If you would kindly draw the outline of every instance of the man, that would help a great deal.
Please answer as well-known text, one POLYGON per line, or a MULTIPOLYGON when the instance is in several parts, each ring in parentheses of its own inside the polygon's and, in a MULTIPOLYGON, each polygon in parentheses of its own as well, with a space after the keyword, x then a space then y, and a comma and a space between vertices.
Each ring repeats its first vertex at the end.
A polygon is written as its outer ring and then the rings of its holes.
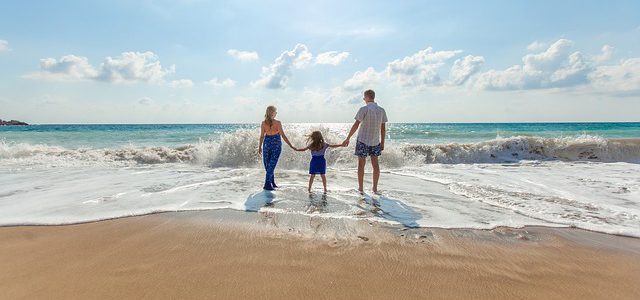
POLYGON ((384 124, 388 121, 385 110, 375 102, 375 92, 372 90, 366 90, 363 99, 366 105, 359 109, 355 117, 355 121, 347 137, 343 143, 343 146, 348 146, 350 139, 355 132, 359 128, 355 150, 354 154, 358 156, 358 190, 363 193, 364 170, 367 156, 370 156, 373 170, 373 186, 372 191, 377 194, 378 190, 377 187, 380 174, 379 163, 378 158, 384 149, 385 137, 386 129, 384 124))

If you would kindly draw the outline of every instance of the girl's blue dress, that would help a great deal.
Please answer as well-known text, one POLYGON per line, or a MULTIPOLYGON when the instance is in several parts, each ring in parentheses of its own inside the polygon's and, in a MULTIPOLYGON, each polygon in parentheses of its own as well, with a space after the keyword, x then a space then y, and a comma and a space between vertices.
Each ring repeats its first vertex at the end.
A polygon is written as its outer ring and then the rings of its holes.
POLYGON ((326 173, 326 160, 324 156, 325 153, 329 145, 325 143, 322 149, 315 151, 311 151, 312 158, 310 162, 309 173, 310 174, 314 175, 315 174, 320 174, 322 175, 326 173))

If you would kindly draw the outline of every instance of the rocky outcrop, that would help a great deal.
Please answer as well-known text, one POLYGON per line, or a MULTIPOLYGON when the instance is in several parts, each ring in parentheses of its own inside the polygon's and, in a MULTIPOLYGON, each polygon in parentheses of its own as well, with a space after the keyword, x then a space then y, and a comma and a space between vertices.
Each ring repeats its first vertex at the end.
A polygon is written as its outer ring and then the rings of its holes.
POLYGON ((15 120, 11 120, 9 121, 0 119, 0 126, 9 125, 28 125, 27 123, 15 120))

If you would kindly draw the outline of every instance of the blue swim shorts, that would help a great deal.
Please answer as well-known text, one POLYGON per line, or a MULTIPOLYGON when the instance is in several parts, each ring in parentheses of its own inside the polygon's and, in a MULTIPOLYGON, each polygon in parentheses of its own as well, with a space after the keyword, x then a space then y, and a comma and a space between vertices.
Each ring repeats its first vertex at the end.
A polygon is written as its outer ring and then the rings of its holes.
POLYGON ((357 141, 355 152, 354 154, 361 157, 374 156, 380 156, 381 154, 381 149, 380 144, 379 144, 375 146, 369 146, 359 141, 357 141))

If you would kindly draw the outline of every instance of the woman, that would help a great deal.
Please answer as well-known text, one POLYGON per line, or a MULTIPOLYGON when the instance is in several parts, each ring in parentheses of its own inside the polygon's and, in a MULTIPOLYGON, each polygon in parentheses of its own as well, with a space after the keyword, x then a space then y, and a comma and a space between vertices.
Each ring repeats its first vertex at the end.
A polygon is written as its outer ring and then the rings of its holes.
POLYGON ((266 110, 264 121, 261 124, 261 132, 258 153, 263 155, 263 161, 266 172, 265 183, 263 188, 266 190, 273 190, 277 187, 274 178, 274 171, 281 152, 281 137, 292 148, 294 148, 289 141, 283 130, 281 122, 275 119, 277 112, 276 108, 273 106, 268 106, 266 110))

